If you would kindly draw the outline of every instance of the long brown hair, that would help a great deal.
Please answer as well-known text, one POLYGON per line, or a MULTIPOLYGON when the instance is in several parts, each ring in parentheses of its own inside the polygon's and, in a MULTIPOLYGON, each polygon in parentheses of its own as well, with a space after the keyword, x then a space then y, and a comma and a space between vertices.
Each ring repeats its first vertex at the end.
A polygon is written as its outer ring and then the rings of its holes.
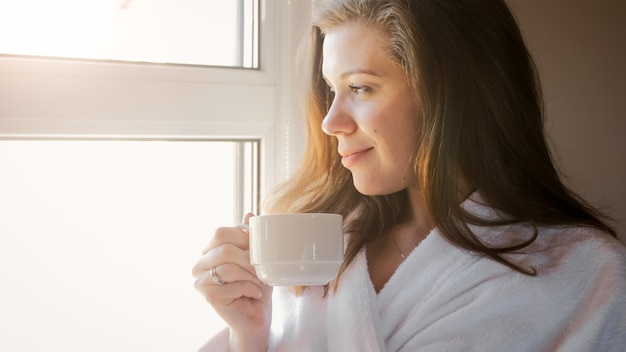
POLYGON ((320 127, 332 100, 321 74, 323 32, 344 23, 357 22, 376 27, 386 33, 388 55, 402 65, 421 108, 420 144, 416 148, 415 167, 430 215, 442 236, 455 245, 487 256, 522 273, 535 275, 534 269, 523 267, 504 258, 501 254, 529 246, 536 236, 523 243, 511 243, 507 248, 492 248, 484 244, 469 230, 467 223, 485 226, 524 222, 539 226, 575 225, 593 227, 617 236, 601 214, 564 186, 555 167, 545 138, 542 96, 537 71, 512 13, 503 0, 329 0, 317 11, 312 32, 312 67, 307 105, 308 143, 301 167, 291 179, 279 187, 268 203, 269 212, 329 212, 343 214, 345 232, 350 234, 342 272, 366 244, 382 235, 396 223, 400 211, 407 202, 405 191, 383 196, 364 196, 354 189, 350 172, 341 166, 335 139, 324 134, 320 127), (458 199, 460 178, 467 181, 489 205, 507 215, 498 221, 476 218, 462 209, 458 199))

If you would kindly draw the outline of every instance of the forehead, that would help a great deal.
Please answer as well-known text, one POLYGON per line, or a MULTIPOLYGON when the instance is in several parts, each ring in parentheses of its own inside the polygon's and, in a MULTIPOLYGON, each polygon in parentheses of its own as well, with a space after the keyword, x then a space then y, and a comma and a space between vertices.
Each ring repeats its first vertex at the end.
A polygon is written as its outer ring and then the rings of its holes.
POLYGON ((380 75, 385 75, 391 66, 398 65, 390 57, 387 53, 386 36, 379 30, 375 26, 357 23, 349 23, 334 27, 326 31, 323 46, 323 60, 322 69, 324 76, 329 77, 341 74, 355 70, 363 70, 374 71, 380 75))

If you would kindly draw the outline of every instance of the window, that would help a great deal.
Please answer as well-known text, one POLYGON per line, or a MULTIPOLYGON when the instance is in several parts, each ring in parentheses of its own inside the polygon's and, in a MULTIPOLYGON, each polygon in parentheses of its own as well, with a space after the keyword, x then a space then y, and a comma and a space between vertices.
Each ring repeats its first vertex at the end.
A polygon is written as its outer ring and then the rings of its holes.
MULTIPOLYGON (((11 336, 0 340, 0 350, 44 349, 71 351, 148 350, 153 351, 193 350, 224 325, 194 289, 190 271, 215 226, 237 221, 241 213, 254 206, 271 187, 291 173, 301 153, 304 132, 291 94, 295 89, 294 60, 310 5, 308 1, 288 2, 258 1, 258 68, 228 68, 190 64, 142 64, 131 58, 115 58, 115 62, 90 59, 66 60, 54 55, 43 58, 24 53, 0 54, 0 160, 10 171, 0 175, 0 210, 7 216, 0 219, 1 275, 12 287, 1 307, 0 328, 11 336), (225 192, 229 194, 222 198, 216 194, 225 192), (219 214, 212 212, 218 203, 219 214)), ((15 33, 0 30, 0 47, 15 33)), ((132 7, 147 1, 133 0, 132 7)), ((158 58, 158 62, 176 62, 158 58)))
POLYGON ((256 0, 232 0, 228 1, 208 0, 89 0, 21 0, 0 2, 0 31, 3 35, 0 45, 0 53, 11 54, 91 59, 243 67, 258 68, 257 42, 258 6, 256 0))
POLYGON ((225 326, 193 288, 190 271, 215 227, 240 221, 240 209, 251 209, 254 181, 241 179, 242 174, 252 174, 250 168, 255 147, 253 142, 159 141, 6 141, 0 141, 0 164, 4 164, 0 179, 0 275, 3 279, 0 326, 3 332, 0 350, 119 351, 191 351, 196 349, 211 335, 225 326))

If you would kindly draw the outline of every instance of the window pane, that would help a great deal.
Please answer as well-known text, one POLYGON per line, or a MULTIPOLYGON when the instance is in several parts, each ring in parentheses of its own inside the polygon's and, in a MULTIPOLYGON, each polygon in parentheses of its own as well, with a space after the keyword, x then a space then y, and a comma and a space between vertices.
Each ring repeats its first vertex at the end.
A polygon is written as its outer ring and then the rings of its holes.
POLYGON ((0 276, 2 280, 2 298, 0 302, 0 351, 194 351, 224 325, 193 287, 191 268, 216 227, 238 222, 242 209, 235 209, 237 194, 250 193, 238 189, 248 177, 241 177, 242 164, 238 155, 250 150, 254 143, 210 142, 83 141, 0 141, 0 215, 0 276))
POLYGON ((0 1, 0 53, 9 54, 163 63, 249 67, 257 67, 257 0, 30 0, 8 1, 0 1))

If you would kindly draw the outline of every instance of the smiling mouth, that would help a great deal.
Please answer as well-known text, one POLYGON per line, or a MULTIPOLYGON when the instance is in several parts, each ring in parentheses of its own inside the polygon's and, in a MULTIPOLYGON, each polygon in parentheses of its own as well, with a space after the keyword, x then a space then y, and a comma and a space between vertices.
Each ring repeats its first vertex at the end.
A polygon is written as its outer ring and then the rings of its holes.
POLYGON ((364 155, 373 149, 373 147, 372 147, 365 149, 354 152, 346 153, 347 154, 342 154, 342 162, 343 166, 347 168, 348 167, 354 164, 364 155))

